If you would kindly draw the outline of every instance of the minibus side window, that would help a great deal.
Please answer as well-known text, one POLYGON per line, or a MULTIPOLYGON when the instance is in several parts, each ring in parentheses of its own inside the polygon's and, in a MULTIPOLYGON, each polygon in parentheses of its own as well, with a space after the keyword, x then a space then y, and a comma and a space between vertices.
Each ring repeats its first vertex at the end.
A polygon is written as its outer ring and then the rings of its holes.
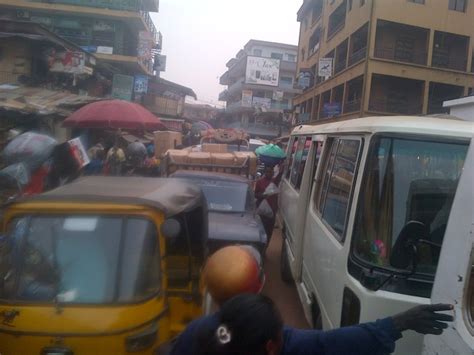
POLYGON ((292 172, 294 158, 297 150, 298 144, 298 137, 294 137, 292 142, 288 145, 288 163, 286 172, 285 176, 289 181, 291 174, 291 170, 292 172))
POLYGON ((451 208, 467 152, 468 145, 460 142, 431 141, 412 138, 382 137, 373 138, 368 157, 356 215, 353 238, 354 242, 353 251, 358 260, 383 268, 395 268, 405 270, 411 270, 410 252, 405 247, 410 240, 421 240, 417 244, 417 257, 416 272, 420 274, 435 275, 443 240, 451 208))
POLYGON ((326 165, 325 173, 319 206, 319 211, 323 219, 332 229, 335 233, 337 238, 342 242, 346 226, 347 214, 350 203, 350 198, 356 170, 359 152, 360 140, 340 139, 331 142, 331 151, 328 162, 326 165))
POLYGON ((303 175, 307 159, 308 154, 311 144, 312 138, 307 136, 305 140, 301 139, 299 143, 297 151, 295 155, 294 160, 293 166, 291 172, 291 184, 296 190, 300 190, 303 175))

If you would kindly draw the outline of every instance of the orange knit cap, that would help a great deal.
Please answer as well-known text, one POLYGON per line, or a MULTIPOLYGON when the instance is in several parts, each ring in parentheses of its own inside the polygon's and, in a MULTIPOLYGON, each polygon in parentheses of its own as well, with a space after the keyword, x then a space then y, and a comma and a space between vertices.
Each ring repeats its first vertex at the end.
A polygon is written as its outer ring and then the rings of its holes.
POLYGON ((259 293, 263 287, 264 281, 264 274, 255 256, 246 247, 234 246, 229 246, 218 250, 212 255, 208 259, 202 275, 202 281, 214 300, 221 304, 227 300, 241 293, 259 293))

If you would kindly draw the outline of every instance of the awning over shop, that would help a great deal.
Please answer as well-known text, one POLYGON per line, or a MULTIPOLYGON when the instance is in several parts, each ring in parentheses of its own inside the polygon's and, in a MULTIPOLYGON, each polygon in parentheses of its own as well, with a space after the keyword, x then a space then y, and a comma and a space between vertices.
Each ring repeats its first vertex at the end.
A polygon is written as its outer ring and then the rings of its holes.
POLYGON ((157 79, 150 80, 148 84, 148 93, 160 96, 167 97, 181 97, 190 96, 197 99, 197 95, 195 93, 192 89, 176 83, 160 78, 155 78, 157 79))
POLYGON ((25 87, 27 86, 5 84, 7 85, 0 85, 0 110, 12 111, 24 114, 33 114, 41 116, 51 115, 68 116, 77 109, 89 103, 100 100, 100 98, 90 96, 78 95, 65 92, 54 91, 41 88, 25 87))

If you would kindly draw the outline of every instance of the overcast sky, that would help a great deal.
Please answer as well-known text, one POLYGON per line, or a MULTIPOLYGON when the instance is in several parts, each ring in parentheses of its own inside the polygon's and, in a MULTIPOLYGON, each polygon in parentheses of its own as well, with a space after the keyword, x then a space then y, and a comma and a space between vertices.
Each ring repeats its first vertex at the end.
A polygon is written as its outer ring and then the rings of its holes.
POLYGON ((159 13, 153 15, 155 25, 163 35, 163 47, 162 54, 167 55, 167 69, 160 75, 164 78, 189 87, 195 91, 200 101, 217 104, 218 94, 225 88, 219 84, 219 78, 226 70, 226 62, 237 54, 240 49, 251 39, 264 40, 292 44, 298 44, 299 25, 296 19, 296 13, 304 0, 160 0, 160 6, 159 13))

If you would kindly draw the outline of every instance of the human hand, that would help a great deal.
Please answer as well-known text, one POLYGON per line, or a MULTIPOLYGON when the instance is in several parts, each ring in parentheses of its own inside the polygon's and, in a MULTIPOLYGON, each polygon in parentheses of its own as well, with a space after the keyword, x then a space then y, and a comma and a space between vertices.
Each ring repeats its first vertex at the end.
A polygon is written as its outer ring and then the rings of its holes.
POLYGON ((392 318, 396 328, 401 332, 409 329, 421 334, 429 334, 440 335, 448 326, 446 322, 450 322, 454 320, 454 316, 438 313, 436 312, 453 310, 453 306, 449 304, 437 304, 433 305, 422 305, 414 307, 402 313, 392 316, 392 318))

